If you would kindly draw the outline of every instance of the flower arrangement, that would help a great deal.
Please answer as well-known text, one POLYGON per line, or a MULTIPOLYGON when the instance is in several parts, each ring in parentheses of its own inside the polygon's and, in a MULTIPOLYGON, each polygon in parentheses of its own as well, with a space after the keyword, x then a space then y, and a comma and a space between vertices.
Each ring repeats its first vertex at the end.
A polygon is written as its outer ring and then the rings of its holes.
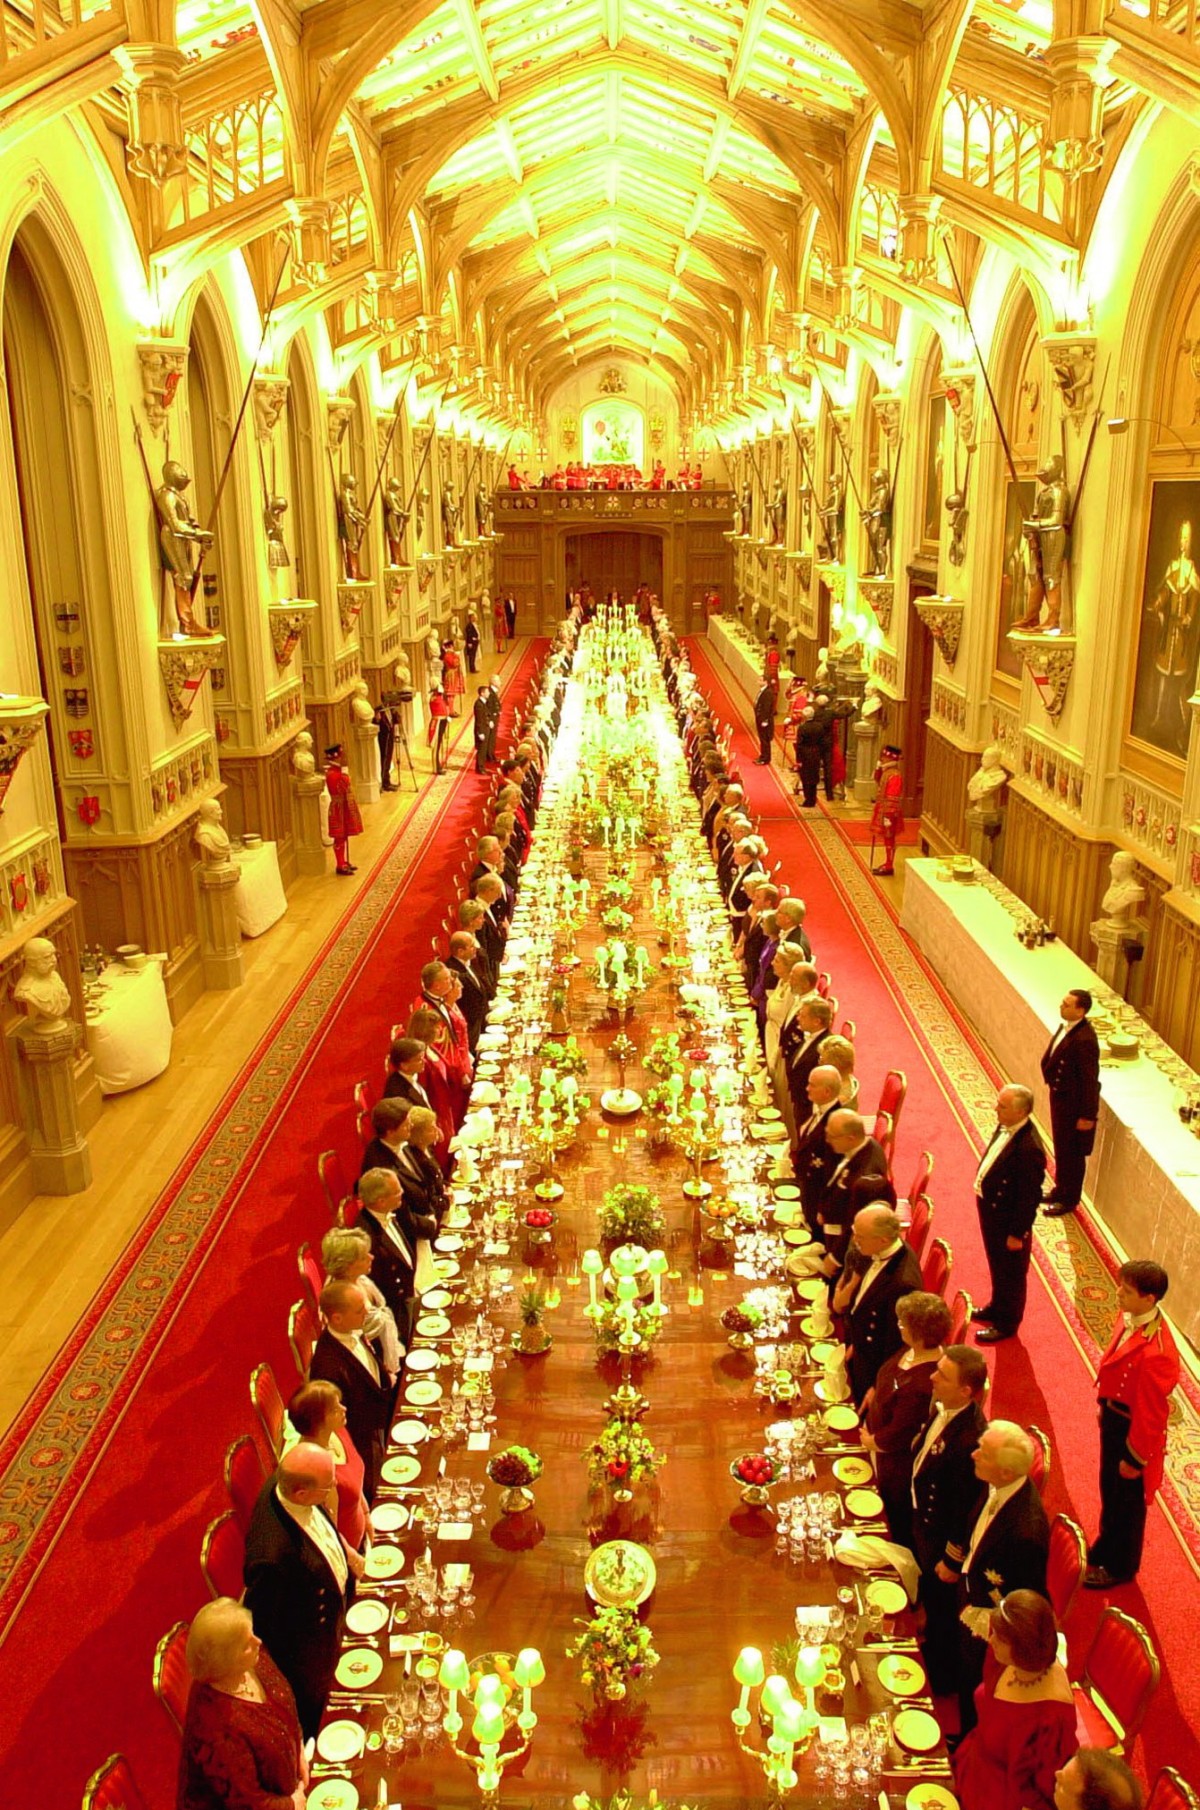
POLYGON ((542 1458, 530 1448, 515 1443, 492 1457, 487 1466, 487 1473, 491 1481, 504 1488, 526 1488, 539 1478, 544 1468, 542 1458))
POLYGON ((603 885, 603 897, 607 904, 627 905, 633 896, 633 886, 629 880, 618 874, 610 874, 603 885))
MULTIPOLYGON (((605 1301, 592 1321, 597 1353, 599 1357, 621 1349, 620 1340, 628 1324, 616 1301, 605 1301)), ((644 1354, 660 1335, 664 1319, 650 1304, 635 1307, 631 1328, 637 1341, 636 1354, 644 1354)))
MULTIPOLYGON (((571 1800, 572 1810, 671 1810, 670 1806, 660 1801, 656 1791, 652 1791, 647 1799, 638 1799, 626 1790, 620 1790, 607 1800, 593 1796, 586 1792, 580 1792, 571 1800)), ((699 1806, 692 1806, 680 1803, 673 1810, 699 1810, 699 1806)))
POLYGON ((665 1455, 655 1451, 638 1420, 626 1422, 614 1417, 583 1455, 593 1483, 610 1485, 616 1488, 627 1488, 631 1484, 653 1476, 665 1461, 665 1455))
POLYGON ((563 1074, 569 1073, 580 1074, 586 1072, 587 1061, 580 1048, 576 1036, 572 1034, 563 1039, 546 1040, 540 1047, 536 1059, 539 1068, 552 1068, 563 1074))
POLYGON ((600 1608, 590 1621, 578 1623, 583 1632, 567 1647, 567 1656, 580 1660, 581 1683, 614 1702, 625 1697, 629 1689, 658 1664, 659 1656, 654 1647, 650 1629, 640 1623, 636 1610, 614 1606, 600 1608))
POLYGON ((626 936, 632 928, 634 920, 632 914, 615 904, 602 912, 601 923, 608 932, 619 937, 626 936))
POLYGON ((665 1218, 657 1194, 643 1184, 619 1184, 605 1194, 599 1213, 599 1234, 601 1239, 613 1243, 634 1243, 650 1249, 661 1247, 665 1233, 665 1218))
POLYGON ((679 1033, 671 1032, 661 1034, 654 1038, 644 1058, 644 1067, 652 1073, 664 1078, 682 1068, 683 1061, 679 1033))

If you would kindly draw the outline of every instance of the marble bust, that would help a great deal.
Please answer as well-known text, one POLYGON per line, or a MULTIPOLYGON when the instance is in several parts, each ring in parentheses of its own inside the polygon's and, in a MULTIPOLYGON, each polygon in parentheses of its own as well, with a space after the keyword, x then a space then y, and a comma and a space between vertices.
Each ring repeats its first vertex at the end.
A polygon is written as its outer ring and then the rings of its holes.
POLYGON ((409 692, 412 688, 412 676, 411 667, 404 653, 400 651, 397 655, 393 668, 393 676, 397 689, 409 692))
POLYGON ((231 840, 223 825, 223 812, 219 801, 214 798, 202 800, 198 808, 198 820, 194 838, 205 866, 215 866, 229 862, 231 855, 231 840))
POLYGON ((968 782, 968 797, 972 805, 985 808, 998 806, 998 794, 1009 776, 1003 764, 1001 749, 996 745, 992 744, 984 748, 980 757, 980 764, 968 782))
POLYGON ((884 699, 877 685, 872 681, 868 681, 865 687, 863 701, 860 708, 860 714, 866 721, 871 722, 880 715, 884 707, 884 699))
POLYGON ((48 938, 34 937, 25 944, 23 952, 23 971, 14 989, 14 998, 23 1008, 35 1031, 41 1034, 50 1035, 64 1028, 71 1002, 69 990, 57 970, 57 954, 54 944, 48 938))
POLYGON ((309 778, 315 773, 315 759, 312 752, 313 744, 312 734, 302 730, 295 738, 291 763, 294 772, 298 778, 309 778))
POLYGON ((1130 926, 1139 906, 1145 898, 1145 889, 1137 879, 1135 857, 1126 851, 1117 850, 1110 863, 1110 882, 1101 902, 1102 919, 1110 925, 1125 927, 1130 926))
POLYGON ((374 724, 375 717, 374 708, 370 701, 368 687, 366 681, 360 678, 353 683, 350 699, 350 710, 357 724, 370 726, 374 724))

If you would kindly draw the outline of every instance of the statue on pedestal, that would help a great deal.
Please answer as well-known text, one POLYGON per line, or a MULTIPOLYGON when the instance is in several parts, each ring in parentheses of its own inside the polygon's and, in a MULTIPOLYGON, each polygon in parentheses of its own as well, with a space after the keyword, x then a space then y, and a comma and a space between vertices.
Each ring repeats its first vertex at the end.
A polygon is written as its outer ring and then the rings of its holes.
POLYGON ((14 989, 13 998, 23 1009, 35 1033, 48 1036, 64 1029, 71 1002, 70 992, 57 969, 57 952, 52 940, 42 937, 33 937, 23 946, 23 971, 14 989))
POLYGON ((752 530, 753 510, 753 490, 751 480, 747 477, 740 487, 734 509, 734 530, 737 535, 743 537, 748 536, 752 530))
POLYGON ((287 498, 273 494, 268 497, 264 510, 264 520, 267 542, 268 564, 273 571, 291 567, 291 561, 283 532, 282 519, 288 508, 287 498))
POLYGON ((487 536, 490 531, 489 524, 489 501, 481 484, 477 484, 474 495, 474 509, 476 532, 476 538, 482 539, 487 536))
POLYGON ((1026 615, 1012 625, 1015 631, 1053 633, 1059 632, 1062 597, 1062 580, 1067 548, 1067 517, 1069 501, 1062 456, 1055 454, 1039 470, 1032 517, 1022 523, 1023 532, 1031 551, 1033 567, 1026 615), (1040 622, 1043 599, 1047 608, 1046 621, 1040 622))
POLYGON ((845 487, 840 473, 836 469, 830 474, 829 486, 825 501, 817 511, 822 523, 828 556, 831 562, 838 564, 842 562, 845 513, 845 487))
POLYGON ((1110 861, 1110 882, 1101 902, 1102 922, 1117 929, 1131 930, 1138 907, 1146 897, 1145 889, 1137 878, 1135 857, 1127 851, 1117 850, 1110 861))
POLYGON ((350 695, 350 711, 357 724, 374 727, 376 722, 374 706, 370 702, 368 684, 360 678, 354 681, 350 695))
POLYGON ((966 503, 966 485, 946 497, 944 505, 949 521, 951 539, 948 551, 949 562, 957 568, 966 563, 965 540, 969 519, 966 503))
POLYGON ((890 477, 886 469, 878 468, 871 473, 868 507, 863 516, 869 545, 871 562, 869 576, 886 577, 889 573, 892 526, 892 493, 890 477))
POLYGON ((295 738, 291 760, 293 772, 298 779, 305 779, 313 777, 315 773, 315 758, 313 754, 313 737, 308 731, 301 731, 295 738))
MULTIPOLYGON (((191 513, 185 494, 191 480, 187 471, 178 462, 167 460, 162 469, 162 484, 155 493, 159 529, 158 533, 160 552, 179 633, 199 637, 209 633, 196 614, 194 591, 201 550, 211 545, 213 536, 201 528, 191 513)), ((165 633, 174 633, 167 620, 164 624, 165 633)))
POLYGON ((342 478, 337 498, 338 535, 342 553, 344 579, 355 582, 361 578, 360 551, 366 528, 366 518, 358 501, 357 480, 352 471, 342 478))
POLYGON ((980 757, 980 765, 968 781, 968 797, 971 805, 981 808, 998 808, 998 795, 1009 776, 1003 764, 1001 749, 994 743, 984 748, 980 757))
POLYGON ((785 481, 778 477, 774 482, 771 501, 767 508, 767 514, 770 524, 770 540, 772 544, 783 545, 786 540, 787 498, 785 481))
POLYGON ((402 488, 399 480, 393 476, 386 483, 383 494, 384 527, 388 550, 389 563, 394 566, 404 565, 404 537, 410 514, 404 507, 402 488))
POLYGON ((443 484, 441 506, 444 544, 447 548, 457 546, 460 512, 454 482, 449 479, 443 484))
POLYGON ((231 858, 231 840, 223 825, 223 814, 220 802, 213 797, 201 801, 198 810, 198 818, 194 839, 205 867, 212 867, 228 864, 231 858))

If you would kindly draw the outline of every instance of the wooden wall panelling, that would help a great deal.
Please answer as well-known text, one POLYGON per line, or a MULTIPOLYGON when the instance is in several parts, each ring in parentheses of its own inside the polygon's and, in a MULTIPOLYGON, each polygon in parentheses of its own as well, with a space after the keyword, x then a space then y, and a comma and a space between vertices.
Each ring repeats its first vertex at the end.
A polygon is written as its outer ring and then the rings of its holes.
POLYGON ((1057 820, 1017 791, 1010 789, 1004 856, 1005 882, 1038 915, 1053 924, 1060 938, 1090 963, 1095 959, 1088 928, 1098 915, 1100 901, 1107 884, 1109 863, 1113 850, 1111 842, 1085 838, 1077 824, 1057 820))
POLYGON ((64 851, 68 883, 79 902, 88 942, 100 942, 109 953, 124 943, 138 943, 149 953, 167 953, 164 978, 173 1019, 177 1021, 204 989, 198 935, 194 879, 193 818, 190 814, 152 842, 67 847, 64 851))
POLYGON ((1145 1015, 1163 1038, 1193 1067, 1200 1065, 1200 912, 1195 901, 1182 894, 1167 892, 1160 899, 1146 958, 1149 1007, 1145 1015))
POLYGON ((305 707, 314 741, 313 751, 319 768, 324 760, 325 749, 338 743, 347 744, 350 736, 350 718, 348 704, 345 699, 330 702, 307 699, 305 707))
POLYGON ((967 783, 978 762, 977 754, 950 741, 930 722, 926 728, 923 807, 920 825, 922 844, 938 855, 963 851, 966 846, 965 812, 967 800, 967 783))
POLYGON ((290 789, 292 748, 290 744, 267 754, 221 756, 220 771, 226 790, 222 799, 226 826, 230 834, 239 837, 249 830, 276 844, 280 870, 286 888, 296 876, 296 858, 293 842, 292 805, 290 789))

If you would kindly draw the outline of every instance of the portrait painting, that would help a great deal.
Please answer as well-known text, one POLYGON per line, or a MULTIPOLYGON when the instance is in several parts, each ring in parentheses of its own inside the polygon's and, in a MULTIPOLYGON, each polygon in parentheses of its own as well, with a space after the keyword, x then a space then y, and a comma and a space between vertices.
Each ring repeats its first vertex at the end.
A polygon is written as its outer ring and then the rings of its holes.
POLYGON ((1196 689, 1198 656, 1200 652, 1200 573, 1195 562, 1200 555, 1200 481, 1161 479, 1152 484, 1146 552, 1136 628, 1136 654, 1129 731, 1132 737, 1171 757, 1186 760, 1190 726, 1189 698, 1196 689))
POLYGON ((1035 479, 1009 480, 1006 489, 1004 531, 995 659, 995 669, 1019 682, 1022 671, 1022 659, 1007 637, 1012 625, 1027 613, 1032 554, 1022 532, 1022 521, 1031 517, 1036 489, 1035 479))
POLYGON ((927 414, 922 539, 928 546, 940 545, 943 522, 943 493, 944 434, 946 419, 946 397, 942 394, 930 396, 927 414))

